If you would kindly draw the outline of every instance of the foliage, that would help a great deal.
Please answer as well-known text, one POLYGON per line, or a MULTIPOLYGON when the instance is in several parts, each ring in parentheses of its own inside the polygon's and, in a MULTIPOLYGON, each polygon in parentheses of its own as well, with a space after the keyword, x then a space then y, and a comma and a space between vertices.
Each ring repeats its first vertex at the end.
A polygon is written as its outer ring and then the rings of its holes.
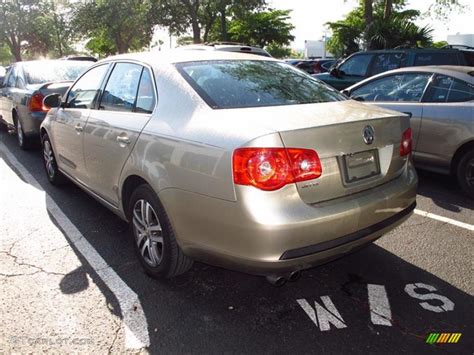
POLYGON ((265 48, 273 57, 281 59, 288 58, 292 54, 292 50, 289 47, 280 45, 280 44, 273 42, 272 42, 265 48))
POLYGON ((13 58, 11 52, 9 48, 6 44, 2 44, 4 45, 0 45, 0 65, 6 65, 10 63, 13 58))
POLYGON ((265 47, 273 44, 280 45, 288 45, 295 39, 291 32, 295 27, 289 22, 291 10, 270 10, 251 13, 244 17, 231 21, 229 27, 229 34, 232 41, 244 43, 261 47, 265 47))
POLYGON ((33 28, 36 19, 40 14, 44 2, 36 0, 13 0, 9 1, 0 1, 0 40, 8 46, 16 61, 22 61, 22 54, 21 52, 23 43, 34 34, 33 28))
POLYGON ((333 22, 328 24, 333 33, 332 38, 327 42, 328 51, 332 53, 337 57, 346 56, 361 49, 364 43, 367 49, 384 49, 393 48, 397 46, 427 46, 431 44, 431 35, 432 29, 427 26, 420 28, 414 22, 421 14, 415 10, 404 10, 405 2, 402 0, 394 1, 387 17, 386 2, 379 0, 373 2, 372 24, 367 27, 364 4, 362 4, 354 10, 350 12, 344 20, 333 22))
POLYGON ((89 39, 86 45, 92 52, 102 56, 118 53, 123 53, 133 50, 140 50, 149 44, 153 35, 154 23, 153 18, 151 14, 153 6, 152 0, 122 0, 120 6, 113 0, 98 0, 91 2, 84 2, 79 5, 74 14, 73 25, 83 37, 89 39))

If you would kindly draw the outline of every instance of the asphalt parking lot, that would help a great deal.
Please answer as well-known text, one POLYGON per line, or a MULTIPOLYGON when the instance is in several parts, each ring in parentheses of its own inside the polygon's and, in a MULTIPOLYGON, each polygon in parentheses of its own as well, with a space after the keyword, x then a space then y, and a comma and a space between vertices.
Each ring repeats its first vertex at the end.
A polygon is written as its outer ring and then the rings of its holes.
POLYGON ((71 183, 60 188, 49 185, 43 170, 40 150, 20 151, 14 137, 0 131, 0 271, 1 293, 0 352, 30 352, 39 350, 89 352, 148 351, 154 353, 289 353, 419 353, 430 352, 473 354, 474 316, 473 309, 474 201, 465 197, 452 178, 421 171, 417 212, 407 222, 375 243, 353 254, 326 265, 304 272, 300 280, 280 288, 273 287, 265 279, 196 263, 191 271, 172 280, 154 281, 142 272, 133 254, 133 246, 126 224, 71 183), (457 343, 426 344, 429 333, 462 333, 457 343), (423 211, 435 215, 426 218, 423 211))

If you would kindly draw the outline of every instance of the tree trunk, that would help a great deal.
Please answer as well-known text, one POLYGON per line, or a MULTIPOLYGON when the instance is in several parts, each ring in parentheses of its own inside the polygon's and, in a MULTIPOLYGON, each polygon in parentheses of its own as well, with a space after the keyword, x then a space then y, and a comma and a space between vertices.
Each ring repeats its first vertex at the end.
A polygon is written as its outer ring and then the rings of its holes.
POLYGON ((15 62, 19 62, 22 61, 21 52, 21 40, 17 39, 13 34, 14 33, 10 33, 10 35, 8 39, 7 38, 7 43, 9 47, 11 52, 15 58, 15 62))
POLYGON ((228 41, 227 25, 226 16, 226 7, 225 3, 223 3, 220 12, 221 30, 221 40, 225 42, 226 41, 228 41))
POLYGON ((385 20, 389 19, 392 13, 393 0, 385 0, 384 11, 384 20, 385 20))
POLYGON ((371 40, 371 36, 370 32, 373 24, 373 0, 364 0, 364 12, 365 24, 366 24, 364 32, 364 36, 366 48, 366 50, 371 50, 372 48, 371 40))
POLYGON ((18 47, 14 47, 10 46, 10 49, 12 53, 15 58, 15 62, 19 62, 22 61, 21 53, 21 49, 18 45, 18 47))
POLYGON ((193 18, 192 21, 193 40, 194 43, 197 44, 201 43, 201 30, 197 18, 193 18))

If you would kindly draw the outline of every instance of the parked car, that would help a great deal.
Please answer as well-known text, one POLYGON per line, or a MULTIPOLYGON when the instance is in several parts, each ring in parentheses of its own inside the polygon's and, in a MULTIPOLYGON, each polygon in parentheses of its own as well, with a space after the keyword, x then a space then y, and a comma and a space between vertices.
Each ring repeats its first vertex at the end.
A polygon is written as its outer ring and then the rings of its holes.
POLYGON ((267 57, 271 57, 271 55, 265 50, 261 48, 238 43, 228 42, 218 42, 214 43, 200 44, 188 45, 178 48, 178 50, 195 50, 218 51, 223 51, 232 52, 245 53, 257 55, 267 57))
POLYGON ((382 50, 360 52, 353 54, 331 69, 330 73, 317 74, 315 77, 327 83, 337 89, 342 90, 356 83, 374 75, 387 71, 403 67, 437 65, 457 65, 461 66, 472 65, 471 58, 472 52, 467 50, 462 50, 451 48, 444 48, 442 49, 404 49, 382 50))
POLYGON ((326 64, 330 65, 334 63, 335 61, 336 60, 328 59, 313 59, 311 60, 303 60, 295 64, 294 66, 301 70, 305 71, 309 74, 315 74, 322 73, 327 71, 323 65, 326 64))
POLYGON ((457 176, 460 185, 468 195, 474 198, 474 67, 448 66, 432 67, 428 66, 399 69, 383 73, 363 81, 343 91, 347 95, 356 100, 406 113, 411 117, 411 126, 413 130, 414 160, 416 166, 425 169, 457 176))
POLYGON ((266 275, 277 285, 295 277, 299 271, 335 258, 376 239, 407 219, 415 207, 417 176, 411 161, 411 133, 408 116, 358 103, 285 63, 266 57, 220 51, 171 51, 167 53, 146 53, 117 56, 97 62, 72 85, 62 100, 59 94, 44 98, 44 104, 52 107, 41 127, 45 170, 50 183, 57 184, 67 177, 132 225, 138 257, 146 272, 155 277, 171 277, 189 270, 193 259, 250 273, 266 275))
POLYGON ((18 143, 22 149, 26 149, 34 138, 39 136, 39 128, 42 121, 46 115, 47 110, 42 104, 43 98, 52 93, 56 93, 63 94, 69 86, 91 63, 84 61, 42 60, 40 61, 30 61, 20 62, 12 64, 0 88, 0 125, 3 125, 17 132, 18 143))

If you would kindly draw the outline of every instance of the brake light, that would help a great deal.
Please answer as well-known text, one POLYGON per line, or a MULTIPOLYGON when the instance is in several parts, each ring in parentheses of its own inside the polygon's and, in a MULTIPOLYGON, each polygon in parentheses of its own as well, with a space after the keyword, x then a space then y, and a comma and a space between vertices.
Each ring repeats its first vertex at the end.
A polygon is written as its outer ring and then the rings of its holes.
POLYGON ((315 179, 321 176, 322 172, 321 163, 318 154, 314 150, 294 148, 239 148, 234 151, 233 158, 233 163, 234 183, 241 185, 248 185, 256 187, 262 190, 269 191, 277 190, 286 185, 292 183, 315 179))
POLYGON ((409 128, 403 132, 400 147, 400 156, 404 156, 408 155, 412 153, 412 130, 413 129, 409 128))
POLYGON ((44 106, 43 107, 43 102, 44 96, 40 93, 39 92, 32 95, 29 102, 29 110, 32 112, 46 112, 50 109, 44 106))

